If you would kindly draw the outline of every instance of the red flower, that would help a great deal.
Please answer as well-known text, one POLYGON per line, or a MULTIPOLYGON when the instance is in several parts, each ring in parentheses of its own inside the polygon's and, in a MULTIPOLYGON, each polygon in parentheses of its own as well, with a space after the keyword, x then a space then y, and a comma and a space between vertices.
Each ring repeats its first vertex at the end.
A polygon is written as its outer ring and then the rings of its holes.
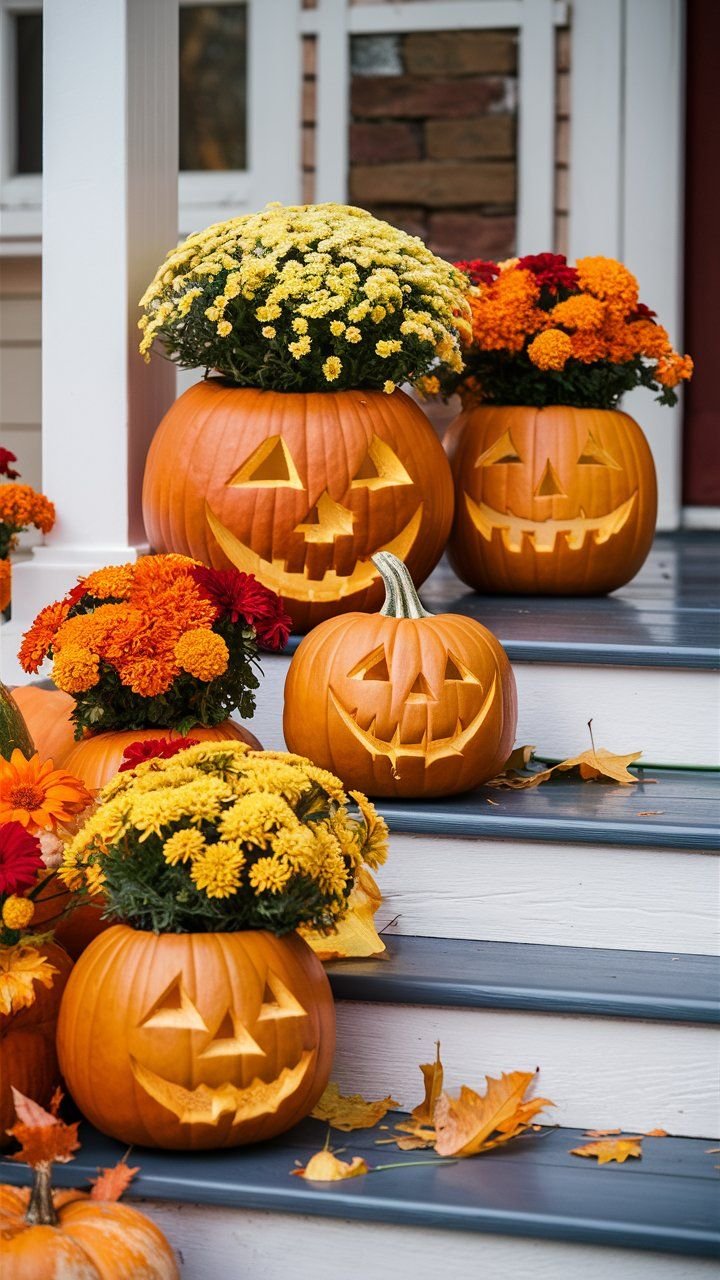
POLYGON ((5 476, 11 480, 20 476, 20 472, 12 468, 9 464, 17 461, 16 455, 11 451, 4 447, 0 446, 0 476, 5 476))
POLYGON ((0 826, 0 893, 14 893, 30 888, 35 882, 38 872, 44 868, 39 841, 36 836, 29 834, 20 822, 13 821, 0 826))
POLYGON ((546 287, 553 295, 561 289, 571 290, 576 287, 578 278, 576 269, 567 265, 566 255, 544 253, 536 255, 527 255, 518 260, 517 266, 532 273, 540 287, 546 287))
POLYGON ((639 320, 654 320, 658 314, 649 308, 646 304, 639 302, 634 311, 627 319, 628 323, 639 320))
POLYGON ((119 768, 119 772, 132 769, 144 761, 155 758, 168 759, 185 749, 198 743, 197 739, 182 736, 172 739, 167 738, 151 739, 134 742, 128 745, 123 752, 123 762, 119 768))
POLYGON ((287 643, 292 627, 292 619, 285 611, 282 598, 270 592, 270 598, 264 616, 256 615, 254 625, 259 643, 262 648, 272 651, 281 651, 287 643))
POLYGON ((236 569, 217 570, 200 565, 191 567, 190 573, 204 594, 217 607, 219 617, 227 617, 233 624, 243 620, 255 629, 259 643, 264 647, 275 650, 284 648, 292 626, 290 617, 286 614, 280 597, 261 583, 251 574, 247 574, 236 569))
POLYGON ((499 268, 496 263, 488 260, 476 259, 478 260, 458 261, 453 264, 456 268, 464 273, 474 285, 491 284, 499 274, 499 268))

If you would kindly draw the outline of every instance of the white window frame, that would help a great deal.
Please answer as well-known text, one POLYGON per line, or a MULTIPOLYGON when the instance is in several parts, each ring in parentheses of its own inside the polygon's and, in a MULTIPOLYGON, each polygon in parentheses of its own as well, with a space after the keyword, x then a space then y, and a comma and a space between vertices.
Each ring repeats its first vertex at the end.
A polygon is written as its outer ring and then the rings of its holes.
POLYGON ((0 237, 22 241, 29 237, 40 237, 41 230, 42 175, 20 175, 15 172, 16 107, 16 73, 13 27, 15 15, 42 12, 42 0, 0 0, 0 237))

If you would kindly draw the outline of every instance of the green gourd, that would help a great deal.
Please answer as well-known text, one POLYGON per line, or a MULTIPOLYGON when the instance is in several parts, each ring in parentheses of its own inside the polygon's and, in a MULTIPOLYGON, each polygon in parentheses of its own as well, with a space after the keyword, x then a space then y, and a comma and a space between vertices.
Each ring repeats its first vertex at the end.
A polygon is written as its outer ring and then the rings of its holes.
POLYGON ((0 757, 9 759, 14 749, 18 748, 25 757, 29 759, 35 752, 35 746, 24 719, 17 704, 8 689, 0 681, 0 757))

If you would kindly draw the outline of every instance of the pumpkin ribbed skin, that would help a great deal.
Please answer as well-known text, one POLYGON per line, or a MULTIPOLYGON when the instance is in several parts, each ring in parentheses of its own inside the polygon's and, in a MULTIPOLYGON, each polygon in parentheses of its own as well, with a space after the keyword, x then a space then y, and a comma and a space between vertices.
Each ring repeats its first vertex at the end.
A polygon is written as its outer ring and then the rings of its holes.
POLYGON ((49 988, 37 980, 34 984, 34 1000, 32 1004, 9 1014, 0 1014, 0 1148, 9 1145, 7 1130, 14 1122, 15 1110, 12 1095, 12 1087, 46 1107, 60 1079, 55 1044, 56 1026, 61 997, 72 968, 72 962, 62 947, 54 943, 47 943, 38 949, 40 954, 47 958, 57 971, 49 988))
POLYGON ((445 440, 456 487, 456 511, 448 552, 453 569, 469 586, 483 592, 564 595, 604 594, 623 585, 636 574, 646 558, 654 536, 657 507, 656 477, 651 451, 640 428, 629 415, 616 411, 567 407, 486 406, 470 409, 458 415, 445 440))
POLYGON ((74 746, 74 726, 70 718, 75 702, 71 695, 59 690, 50 690, 34 685, 18 686, 13 693, 14 700, 19 708, 42 760, 52 759, 56 767, 64 767, 65 758, 74 746))
MULTIPOLYGON (((68 772, 81 779, 89 789, 98 789, 105 785, 119 770, 126 747, 133 743, 162 738, 174 739, 182 735, 175 731, 156 726, 150 729, 111 731, 90 735, 75 744, 64 760, 63 766, 68 772)), ((262 749, 260 744, 251 732, 231 721, 227 720, 215 726, 196 726, 188 730, 187 736, 203 741, 241 740, 254 749, 262 749)))
POLYGON ((127 1204, 91 1200, 82 1192, 56 1192, 53 1199, 59 1222, 57 1226, 28 1224, 25 1219, 29 1195, 27 1190, 3 1184, 0 1188, 0 1274, 8 1280, 150 1280, 180 1280, 180 1274, 170 1245, 158 1227, 136 1209, 127 1204))
POLYGON ((152 934, 122 926, 115 926, 94 941, 78 961, 63 1000, 58 1028, 58 1050, 62 1071, 73 1098, 88 1119, 103 1132, 122 1141, 172 1149, 204 1149, 235 1146, 271 1138, 308 1115, 327 1083, 334 1053, 335 1013, 328 980, 317 957, 296 933, 280 938, 262 931, 197 934, 152 934))
POLYGON ((153 550, 184 553, 220 569, 233 563, 282 595, 296 629, 302 631, 337 613, 376 608, 382 600, 382 585, 368 557, 384 548, 406 560, 416 582, 424 581, 442 555, 452 519, 452 479, 440 444, 421 408, 401 392, 352 391, 317 393, 284 393, 232 387, 215 378, 193 385, 175 402, 160 424, 148 454, 143 490, 143 516, 153 550), (374 473, 368 452, 376 437, 388 450, 384 458, 387 472, 382 482, 362 483, 374 473), (254 470, 242 470, 268 440, 280 441, 274 456, 254 470))
POLYGON ((22 754, 29 759, 34 753, 33 740, 16 701, 8 689, 0 681, 0 756, 9 760, 14 749, 19 748, 22 754))

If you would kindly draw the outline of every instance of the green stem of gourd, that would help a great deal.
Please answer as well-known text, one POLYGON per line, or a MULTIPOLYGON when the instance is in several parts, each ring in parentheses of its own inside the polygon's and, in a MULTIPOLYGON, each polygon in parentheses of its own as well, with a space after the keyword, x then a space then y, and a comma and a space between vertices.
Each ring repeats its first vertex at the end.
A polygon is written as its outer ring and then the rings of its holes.
POLYGON ((51 1162, 43 1162, 33 1168, 33 1183, 25 1220, 31 1225, 42 1225, 57 1226, 59 1221, 53 1202, 53 1196, 51 1182, 51 1162))
POLYGON ((390 552, 379 552, 371 557, 382 577, 386 590, 386 599, 379 613, 385 616, 408 619, 417 619, 433 616, 421 603, 409 572, 403 562, 390 552))

